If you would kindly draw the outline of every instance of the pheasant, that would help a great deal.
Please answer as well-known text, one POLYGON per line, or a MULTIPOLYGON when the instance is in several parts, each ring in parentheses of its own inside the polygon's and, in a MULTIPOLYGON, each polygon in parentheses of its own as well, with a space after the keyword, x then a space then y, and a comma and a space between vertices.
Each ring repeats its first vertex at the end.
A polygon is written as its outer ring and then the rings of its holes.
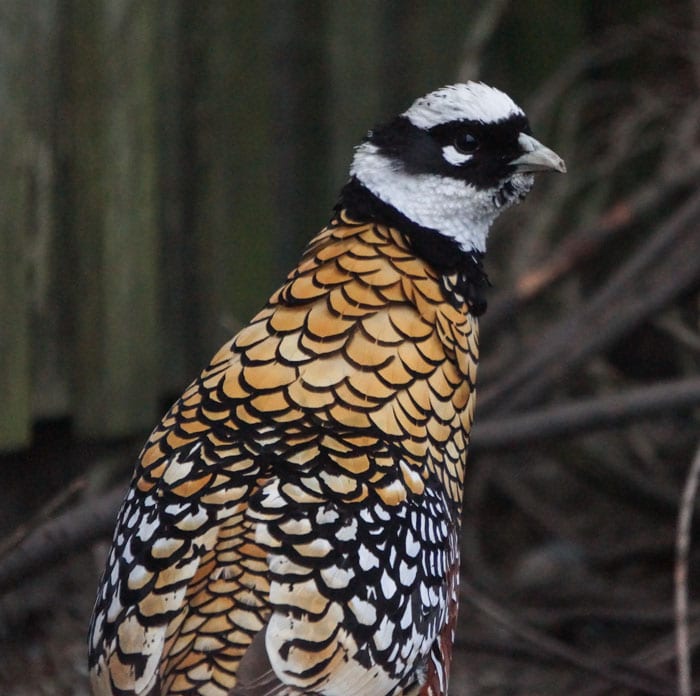
POLYGON ((245 328, 223 346, 156 427, 143 448, 122 507, 92 617, 89 639, 89 666, 94 694, 229 696, 251 694, 350 696, 446 695, 458 604, 460 514, 470 429, 474 419, 479 320, 487 278, 482 265, 488 228, 502 210, 524 198, 533 185, 533 171, 565 171, 563 160, 532 137, 526 115, 504 92, 472 81, 441 88, 414 102, 403 114, 370 131, 358 147, 330 223, 309 243, 298 266, 245 328))

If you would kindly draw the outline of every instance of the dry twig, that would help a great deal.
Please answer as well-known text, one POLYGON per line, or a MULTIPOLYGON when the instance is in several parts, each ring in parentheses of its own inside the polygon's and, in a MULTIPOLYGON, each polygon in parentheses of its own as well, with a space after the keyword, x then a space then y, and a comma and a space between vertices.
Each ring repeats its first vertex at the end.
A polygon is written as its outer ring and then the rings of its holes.
MULTIPOLYGON (((673 660, 676 656, 675 636, 670 632, 638 652, 629 660, 630 664, 643 665, 648 668, 652 666, 660 666, 673 660)), ((587 685, 575 694, 575 696, 600 696, 611 693, 609 684, 603 684, 597 680, 593 683, 587 685)), ((689 629, 689 641, 691 646, 697 646, 700 642, 700 623, 695 622, 689 629)))
POLYGON ((590 399, 582 399, 572 403, 557 404, 522 415, 506 416, 502 418, 493 417, 485 420, 476 420, 472 436, 472 447, 477 450, 496 450, 547 439, 584 433, 593 429, 616 427, 638 419, 689 408, 700 405, 700 376, 659 383, 590 399))
POLYGON ((663 176, 655 177, 629 197, 614 204, 603 213, 596 224, 576 228, 563 239, 547 258, 535 267, 524 273, 517 279, 512 290, 500 294, 491 301, 488 311, 481 320, 482 330, 491 332, 496 330, 521 307, 536 298, 558 281, 593 257, 608 243, 619 234, 657 210, 681 189, 700 176, 700 156, 691 156, 683 166, 670 169, 663 176))
POLYGON ((676 624, 676 634, 678 677, 678 688, 679 696, 692 696, 692 683, 689 640, 688 615, 688 559, 691 536, 691 527, 700 471, 700 447, 698 447, 687 476, 682 494, 678 518, 676 549, 676 559, 674 577, 676 624))
POLYGON ((668 696, 674 696, 675 691, 664 684, 659 678, 640 669, 614 667, 592 658, 525 624, 497 603, 481 593, 464 578, 462 578, 460 596, 462 601, 470 604, 494 621, 507 629, 514 635, 536 647, 541 654, 558 658, 584 671, 603 678, 611 683, 638 691, 638 693, 668 696))
POLYGON ((491 39, 508 4, 508 0, 490 0, 490 2, 483 3, 481 7, 475 6, 475 13, 465 40, 463 50, 463 56, 458 75, 460 81, 477 80, 481 72, 481 63, 483 59, 485 47, 491 39))
POLYGON ((493 412, 497 406, 501 412, 512 411, 530 405, 567 373, 586 359, 610 345, 635 326, 652 315, 670 302, 700 277, 700 259, 696 223, 700 215, 700 194, 696 193, 679 208, 584 307, 543 333, 526 357, 501 380, 483 392, 480 403, 480 414, 493 412))
POLYGON ((0 562, 16 548, 38 527, 52 518, 58 510, 74 498, 77 493, 85 488, 86 480, 81 477, 74 480, 65 488, 61 490, 54 496, 28 521, 20 525, 6 538, 0 544, 0 562))
POLYGON ((124 495, 124 489, 120 487, 100 496, 91 498, 62 514, 44 523, 32 531, 13 552, 0 560, 0 593, 10 590, 31 573, 45 570, 79 550, 84 549, 86 545, 99 538, 109 535, 114 525, 118 508, 124 495))

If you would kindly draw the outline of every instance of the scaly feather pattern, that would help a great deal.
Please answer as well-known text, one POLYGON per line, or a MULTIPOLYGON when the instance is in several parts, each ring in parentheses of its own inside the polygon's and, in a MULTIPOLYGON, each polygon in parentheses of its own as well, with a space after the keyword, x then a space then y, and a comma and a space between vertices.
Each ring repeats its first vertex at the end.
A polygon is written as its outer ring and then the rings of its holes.
POLYGON ((238 664, 256 634, 267 624, 267 648, 273 667, 303 693, 412 693, 424 681, 435 639, 450 625, 458 563, 457 535, 469 428, 473 419, 478 327, 466 307, 445 303, 444 279, 414 255, 402 234, 391 228, 349 220, 342 211, 309 247, 300 265, 252 322, 218 352, 207 369, 189 387, 148 440, 122 512, 91 629, 92 672, 99 693, 226 694, 235 684, 238 664))

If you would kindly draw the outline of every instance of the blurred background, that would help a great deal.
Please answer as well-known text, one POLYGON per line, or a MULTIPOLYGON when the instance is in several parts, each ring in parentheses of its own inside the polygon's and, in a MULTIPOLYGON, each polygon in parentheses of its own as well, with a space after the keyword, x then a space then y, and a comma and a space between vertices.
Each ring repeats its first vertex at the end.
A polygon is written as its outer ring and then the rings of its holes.
POLYGON ((297 259, 306 241, 327 222, 356 145, 369 127, 403 110, 419 95, 458 80, 481 79, 506 91, 528 112, 535 135, 567 160, 567 176, 540 176, 528 202, 502 216, 492 233, 486 266, 493 286, 481 328, 480 394, 465 496, 462 603, 450 694, 461 696, 504 695, 691 694, 692 660, 700 640, 700 549, 691 532, 700 430, 700 4, 695 0, 518 0, 388 0, 3 0, 0 9, 0 695, 87 694, 84 634, 119 499, 145 435, 216 349, 259 308, 297 259))

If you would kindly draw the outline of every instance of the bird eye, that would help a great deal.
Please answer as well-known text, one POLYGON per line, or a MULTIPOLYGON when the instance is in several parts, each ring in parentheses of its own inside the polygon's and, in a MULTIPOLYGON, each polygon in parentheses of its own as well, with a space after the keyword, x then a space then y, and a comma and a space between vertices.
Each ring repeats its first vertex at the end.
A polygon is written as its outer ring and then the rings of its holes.
POLYGON ((468 133, 462 133, 457 135, 454 141, 454 146, 457 151, 463 154, 470 154, 475 152, 479 146, 477 139, 472 135, 468 133))

